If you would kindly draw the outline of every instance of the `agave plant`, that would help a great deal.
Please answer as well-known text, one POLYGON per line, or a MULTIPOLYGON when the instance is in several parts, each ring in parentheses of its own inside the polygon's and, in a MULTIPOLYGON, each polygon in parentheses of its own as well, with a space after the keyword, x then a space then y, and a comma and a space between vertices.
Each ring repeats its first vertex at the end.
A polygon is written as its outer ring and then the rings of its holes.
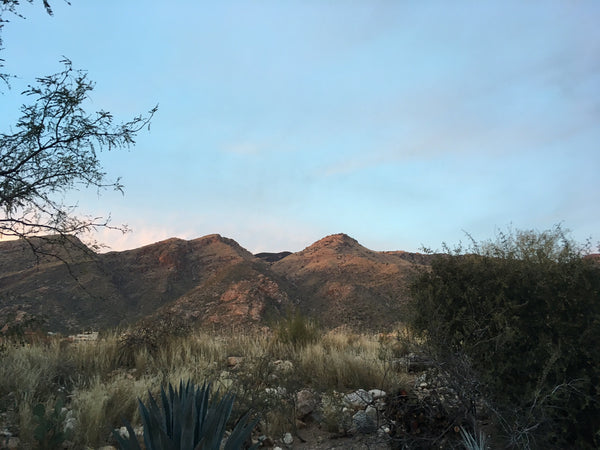
POLYGON ((487 448, 486 435, 480 430, 478 438, 473 435, 462 427, 460 427, 461 436, 463 440, 463 444, 467 450, 486 450, 487 448))
MULTIPOLYGON (((210 397, 210 384, 204 383, 201 388, 197 387, 189 379, 186 384, 180 381, 179 391, 175 390, 169 382, 167 394, 161 386, 161 409, 149 391, 148 407, 138 398, 139 409, 144 431, 144 442, 146 450, 220 450, 235 398, 233 394, 227 393, 219 399, 218 395, 210 397)), ((237 450, 243 448, 258 420, 250 420, 249 415, 245 414, 238 421, 225 443, 223 450, 237 450)), ((115 431, 113 433, 121 449, 126 450, 142 450, 130 423, 124 420, 129 436, 126 440, 115 431)))

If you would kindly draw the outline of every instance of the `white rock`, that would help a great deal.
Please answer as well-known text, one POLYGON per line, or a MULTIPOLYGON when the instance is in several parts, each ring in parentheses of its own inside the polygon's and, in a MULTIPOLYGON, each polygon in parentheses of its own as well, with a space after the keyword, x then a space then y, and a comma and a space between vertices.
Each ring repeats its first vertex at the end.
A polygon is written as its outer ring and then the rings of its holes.
POLYGON ((372 389, 367 392, 372 396, 372 398, 375 400, 386 397, 387 395, 388 394, 384 391, 379 389, 372 389))
POLYGON ((287 391, 285 387, 280 386, 276 388, 265 388, 265 392, 269 395, 274 396, 283 397, 287 395, 287 391))
POLYGON ((363 409, 373 401, 373 398, 371 394, 363 389, 360 389, 344 396, 343 401, 346 405, 356 410, 363 409))
POLYGON ((292 436, 291 433, 287 432, 286 432, 283 437, 283 440, 284 444, 289 445, 291 445, 293 442, 294 441, 292 436))

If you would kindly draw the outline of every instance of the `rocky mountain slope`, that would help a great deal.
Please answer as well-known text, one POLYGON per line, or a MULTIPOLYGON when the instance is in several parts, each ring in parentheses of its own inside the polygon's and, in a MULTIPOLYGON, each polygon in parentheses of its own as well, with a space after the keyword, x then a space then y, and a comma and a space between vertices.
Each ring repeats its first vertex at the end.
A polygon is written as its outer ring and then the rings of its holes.
POLYGON ((213 328, 229 328, 266 325, 293 308, 318 320, 323 326, 334 327, 345 324, 360 328, 382 329, 400 320, 406 297, 406 279, 415 268, 428 262, 426 256, 402 252, 376 252, 363 247, 355 240, 341 233, 324 238, 298 253, 281 252, 253 255, 234 241, 215 234, 192 240, 170 239, 129 251, 98 254, 84 248, 80 242, 72 238, 67 251, 60 249, 61 260, 46 256, 36 259, 29 246, 23 241, 0 242, 0 329, 11 321, 32 317, 44 317, 47 329, 64 332, 73 332, 85 329, 100 329, 133 323, 141 319, 174 316, 190 323, 213 328))

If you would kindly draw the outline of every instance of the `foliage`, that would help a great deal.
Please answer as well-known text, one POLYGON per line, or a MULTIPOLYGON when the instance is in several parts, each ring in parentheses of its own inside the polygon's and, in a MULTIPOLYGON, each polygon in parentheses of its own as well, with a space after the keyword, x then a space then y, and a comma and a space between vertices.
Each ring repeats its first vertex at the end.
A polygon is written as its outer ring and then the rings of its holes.
POLYGON ((6 313, 6 316, 0 319, 0 353, 7 348, 8 345, 25 345, 27 341, 26 332, 34 333, 33 332, 41 333, 42 326, 46 323, 45 317, 28 314, 24 312, 6 313))
POLYGON ((460 248, 436 255, 429 270, 421 273, 412 283, 414 315, 412 325, 426 337, 432 351, 440 361, 450 362, 457 357, 468 359, 482 391, 499 413, 501 425, 508 431, 510 444, 524 447, 543 446, 593 447, 599 445, 597 432, 600 428, 600 347, 596 343, 600 342, 600 265, 586 255, 587 247, 578 246, 568 239, 561 226, 543 232, 523 231, 500 233, 496 240, 472 245, 467 249, 460 248))
POLYGON ((66 416, 66 409, 64 409, 64 401, 59 398, 56 402, 54 407, 47 415, 45 406, 39 402, 33 409, 34 419, 37 425, 34 431, 34 437, 38 444, 38 448, 46 450, 62 448, 62 444, 68 437, 68 433, 64 431, 64 423, 66 416))
MULTIPOLYGON (((134 367, 124 366, 119 349, 119 332, 105 333, 98 341, 70 342, 52 336, 49 343, 35 342, 25 346, 8 346, 0 356, 0 415, 5 418, 5 424, 24 443, 35 443, 33 433, 35 426, 32 411, 36 403, 53 404, 58 391, 68 399, 66 406, 74 422, 73 435, 68 438, 76 448, 96 448, 112 443, 107 441, 111 429, 122 424, 122 416, 134 424, 139 424, 138 400, 150 389, 156 399, 160 396, 160 387, 186 379, 211 381, 213 386, 236 395, 231 417, 240 417, 249 409, 261 416, 260 434, 278 436, 294 427, 296 417, 297 390, 309 388, 318 393, 345 392, 359 388, 379 388, 391 393, 401 387, 407 390, 412 382, 410 376, 394 368, 388 352, 382 352, 376 335, 355 334, 345 330, 331 331, 316 342, 301 348, 275 342, 275 336, 262 332, 217 334, 196 330, 185 336, 164 339, 155 355, 142 348, 130 348, 134 367), (229 355, 239 356, 242 361, 234 368, 228 366, 229 355)), ((333 424, 345 417, 340 408, 331 407, 327 419, 333 424)))
MULTIPOLYGON (((185 450, 192 449, 219 450, 225 435, 226 426, 229 419, 235 398, 232 394, 225 394, 222 398, 210 397, 210 385, 205 384, 200 388, 189 381, 185 384, 180 380, 179 391, 174 390, 171 384, 168 385, 168 394, 161 388, 162 409, 160 408, 150 392, 148 407, 140 399, 139 408, 144 428, 144 441, 146 449, 180 449, 185 450)), ((240 418, 226 441, 224 450, 241 449, 249 437, 258 420, 250 421, 247 414, 240 418)), ((126 440, 114 431, 114 435, 122 449, 140 449, 132 426, 126 421, 129 436, 126 440)))
POLYGON ((190 324, 177 315, 166 313, 155 319, 144 319, 120 336, 119 341, 119 359, 122 364, 129 367, 135 363, 135 355, 141 350, 145 350, 151 355, 156 355, 169 339, 173 338, 184 337, 190 334, 191 330, 190 324))
POLYGON ((54 75, 38 78, 36 85, 31 85, 22 93, 33 99, 33 104, 21 106, 21 116, 16 125, 16 132, 0 135, 0 236, 27 237, 41 233, 65 235, 82 233, 109 224, 99 218, 77 217, 74 213, 75 207, 63 204, 59 197, 67 191, 77 187, 111 188, 123 190, 119 180, 107 183, 98 158, 98 152, 133 145, 135 134, 148 124, 156 109, 151 110, 147 116, 139 116, 127 123, 115 125, 111 113, 100 111, 90 115, 83 106, 94 86, 83 71, 74 70, 69 60, 63 60, 64 70, 54 75))
POLYGON ((295 347, 303 347, 314 342, 318 341, 321 336, 321 331, 315 322, 296 311, 288 313, 287 316, 280 320, 275 327, 274 332, 276 341, 283 344, 289 344, 295 347))
MULTIPOLYGON (((122 191, 120 180, 108 181, 97 156, 100 151, 129 147, 135 143, 134 139, 138 132, 148 125, 157 108, 150 110, 147 115, 141 115, 125 123, 116 124, 112 115, 102 110, 90 113, 84 108, 94 86, 84 71, 73 69, 70 60, 64 59, 62 72, 38 78, 21 93, 32 102, 21 107, 21 116, 8 134, 0 133, 0 237, 20 237, 26 240, 37 256, 47 254, 62 260, 63 258, 49 250, 56 243, 64 245, 66 236, 87 233, 101 227, 127 230, 126 226, 117 227, 109 225, 109 218, 94 217, 77 214, 77 206, 65 202, 64 195, 67 191, 80 188, 92 188, 99 190, 110 188, 122 191), (29 239, 37 235, 53 235, 58 239, 29 239)), ((20 0, 0 0, 0 48, 2 44, 3 27, 8 21, 6 15, 23 17, 19 12, 20 0)), ((54 14, 48 0, 43 0, 43 6, 49 15, 54 14)), ((0 78, 7 84, 12 75, 0 72, 0 78)), ((0 58, 0 69, 4 62, 0 58)))
POLYGON ((479 433, 476 437, 462 427, 460 427, 460 433, 463 440, 463 444, 467 450, 485 450, 487 447, 486 435, 481 431, 479 433))

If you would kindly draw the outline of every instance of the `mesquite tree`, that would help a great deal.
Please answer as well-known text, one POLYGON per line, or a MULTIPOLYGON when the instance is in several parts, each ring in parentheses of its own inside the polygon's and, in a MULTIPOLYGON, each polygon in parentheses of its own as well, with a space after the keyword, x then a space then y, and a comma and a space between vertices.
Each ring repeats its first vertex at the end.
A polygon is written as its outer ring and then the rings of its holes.
MULTIPOLYGON (((40 250, 39 245, 43 240, 30 238, 37 236, 57 236, 64 242, 65 237, 89 232, 99 227, 117 228, 124 231, 126 227, 111 227, 108 218, 79 215, 76 207, 64 202, 65 194, 72 189, 85 188, 123 190, 119 179, 108 180, 98 157, 100 151, 132 146, 137 133, 148 126, 157 108, 151 109, 147 114, 138 116, 126 123, 116 123, 112 115, 105 111, 88 112, 86 108, 89 95, 95 86, 84 71, 73 69, 72 64, 67 58, 62 61, 64 69, 58 73, 39 78, 21 93, 28 101, 21 108, 20 118, 8 133, 0 133, 0 238, 25 238, 36 252, 40 250)), ((7 12, 15 16, 20 16, 16 8, 19 4, 19 0, 0 0, 0 47, 2 27, 7 21, 1 14, 7 12)), ((53 15, 49 3, 45 0, 43 4, 48 14, 53 15)), ((0 74, 7 88, 10 75, 0 74)))
POLYGON ((81 187, 101 189, 110 188, 122 190, 119 180, 108 181, 98 158, 98 152, 132 145, 137 132, 147 126, 156 109, 152 109, 147 115, 136 117, 127 123, 115 124, 112 115, 104 110, 91 113, 85 111, 84 104, 94 86, 88 79, 85 72, 73 69, 70 61, 63 60, 64 70, 59 73, 37 79, 36 83, 22 93, 34 101, 30 104, 21 106, 21 116, 16 125, 14 134, 0 134, 0 235, 26 238, 42 234, 75 235, 100 227, 109 226, 105 219, 75 215, 74 206, 65 204, 61 199, 63 194, 70 189, 81 187))

